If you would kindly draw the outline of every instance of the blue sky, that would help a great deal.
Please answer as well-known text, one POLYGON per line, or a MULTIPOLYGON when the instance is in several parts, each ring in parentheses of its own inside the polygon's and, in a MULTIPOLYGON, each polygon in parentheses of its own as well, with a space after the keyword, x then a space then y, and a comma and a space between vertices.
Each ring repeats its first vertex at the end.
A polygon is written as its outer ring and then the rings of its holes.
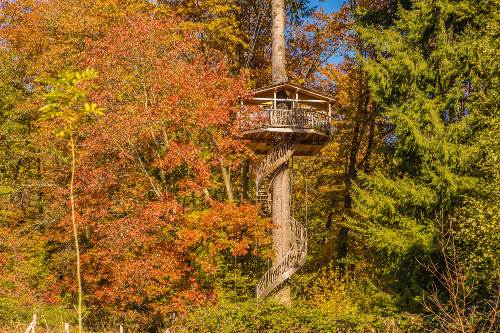
MULTIPOLYGON (((311 7, 312 6, 318 6, 318 8, 323 8, 325 12, 330 13, 337 11, 338 11, 343 4, 345 0, 310 0, 311 7)), ((343 56, 339 55, 330 58, 328 62, 337 64, 343 61, 343 56)))
POLYGON ((313 6, 317 6, 323 8, 326 12, 330 13, 336 11, 338 11, 343 4, 345 0, 310 0, 310 4, 313 6))

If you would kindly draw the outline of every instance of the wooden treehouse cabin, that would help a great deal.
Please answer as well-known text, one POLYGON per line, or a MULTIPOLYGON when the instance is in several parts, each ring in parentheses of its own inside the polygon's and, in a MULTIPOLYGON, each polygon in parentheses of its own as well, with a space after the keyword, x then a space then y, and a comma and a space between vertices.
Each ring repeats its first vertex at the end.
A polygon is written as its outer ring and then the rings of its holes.
MULTIPOLYGON (((332 134, 331 119, 331 110, 334 100, 331 96, 288 83, 281 83, 258 89, 241 98, 241 109, 237 119, 244 138, 249 140, 251 148, 258 154, 265 155, 256 168, 256 201, 261 204, 263 215, 272 216, 273 223, 276 227, 273 231, 273 249, 275 254, 272 267, 263 275, 256 287, 257 298, 264 298, 272 292, 283 286, 287 279, 304 265, 307 255, 307 229, 292 216, 290 208, 292 197, 290 184, 291 180, 288 165, 289 160, 293 155, 308 156, 317 153, 326 143, 332 134)), ((289 293, 286 288, 282 298, 290 300, 289 293)))
POLYGON ((241 98, 241 109, 239 117, 239 123, 243 137, 251 141, 250 147, 258 154, 267 154, 277 141, 281 140, 285 137, 293 137, 297 144, 295 155, 302 156, 315 155, 329 139, 332 133, 331 120, 331 112, 334 101, 333 97, 329 95, 288 83, 283 83, 260 88, 241 98))

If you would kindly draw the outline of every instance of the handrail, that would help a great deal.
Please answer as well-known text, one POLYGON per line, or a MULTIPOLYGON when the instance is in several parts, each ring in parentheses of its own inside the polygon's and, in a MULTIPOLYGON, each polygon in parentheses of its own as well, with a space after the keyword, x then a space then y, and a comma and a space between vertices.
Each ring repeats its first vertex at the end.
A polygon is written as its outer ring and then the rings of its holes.
POLYGON ((273 265, 261 278, 257 284, 256 289, 257 298, 262 298, 267 296, 275 288, 285 281, 303 266, 306 260, 307 254, 307 229, 293 218, 290 219, 293 236, 295 237, 290 250, 276 265, 273 265))
MULTIPOLYGON (((289 249, 282 258, 269 269, 261 278, 256 286, 256 290, 257 298, 263 298, 270 294, 274 289, 283 283, 293 274, 303 266, 306 260, 307 252, 307 229, 291 216, 289 216, 289 227, 292 234, 292 241, 289 249)), ((256 180, 257 201, 262 203, 263 213, 270 214, 272 210, 272 200, 271 187, 275 176, 280 167, 286 163, 296 150, 297 142, 293 141, 283 140, 271 149, 271 150, 261 162, 256 171, 257 175, 256 180)))
POLYGON ((308 129, 314 129, 325 133, 330 134, 332 129, 330 116, 327 113, 298 108, 288 109, 272 109, 268 108, 259 110, 251 111, 246 108, 242 108, 238 115, 240 128, 243 130, 258 129, 270 127, 308 129))
POLYGON ((295 150, 296 143, 291 141, 285 140, 287 141, 283 141, 271 149, 258 166, 257 170, 256 187, 258 188, 262 180, 267 176, 273 172, 281 165, 285 163, 291 156, 295 150))

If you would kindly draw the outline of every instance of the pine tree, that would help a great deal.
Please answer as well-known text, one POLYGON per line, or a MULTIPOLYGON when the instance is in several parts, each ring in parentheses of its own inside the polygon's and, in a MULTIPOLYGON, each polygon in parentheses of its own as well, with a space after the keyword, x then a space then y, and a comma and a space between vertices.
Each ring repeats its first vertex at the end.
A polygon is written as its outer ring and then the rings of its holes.
POLYGON ((421 264, 432 256, 437 256, 438 234, 444 225, 446 235, 453 235, 460 253, 459 257, 463 265, 467 267, 471 282, 479 284, 484 293, 475 299, 487 298, 493 294, 494 282, 498 277, 498 261, 492 254, 498 251, 499 236, 498 209, 499 198, 498 137, 499 96, 498 91, 498 24, 499 2, 493 1, 415 0, 411 9, 405 10, 400 8, 393 26, 387 27, 369 25, 366 20, 356 28, 375 52, 375 58, 364 60, 364 68, 368 72, 372 96, 380 109, 385 120, 384 126, 394 129, 385 139, 385 163, 371 176, 360 172, 354 202, 357 217, 351 220, 351 226, 377 255, 388 276, 392 276, 399 292, 411 296, 420 294, 425 267, 421 264))

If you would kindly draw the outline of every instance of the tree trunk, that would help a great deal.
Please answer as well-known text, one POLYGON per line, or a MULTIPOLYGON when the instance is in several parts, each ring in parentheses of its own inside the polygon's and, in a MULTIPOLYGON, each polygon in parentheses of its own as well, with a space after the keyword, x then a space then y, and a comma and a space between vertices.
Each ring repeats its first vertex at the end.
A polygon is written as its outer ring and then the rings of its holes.
MULTIPOLYGON (((82 286, 81 270, 80 257, 80 252, 78 234, 78 228, 76 220, 76 212, 75 203, 74 186, 76 157, 75 148, 75 143, 73 138, 73 134, 71 132, 70 136, 71 162, 71 169, 70 192, 71 215, 72 221, 73 233, 75 246, 76 258, 76 273, 77 277, 78 299, 77 313, 78 315, 78 332, 81 333, 83 332, 83 328, 82 305, 83 301, 82 286)), ((72 130, 70 126, 70 131, 72 130)))
MULTIPOLYGON (((364 95, 368 94, 368 88, 366 85, 366 91, 362 88, 365 87, 365 82, 363 73, 359 73, 359 94, 357 97, 358 101, 356 107, 357 109, 350 150, 349 153, 347 169, 344 179, 345 192, 344 197, 344 212, 346 213, 350 211, 352 207, 351 188, 351 182, 357 177, 357 156, 366 126, 369 99, 364 95)), ((348 251, 348 244, 349 228, 345 226, 342 226, 338 234, 337 247, 337 261, 342 274, 345 270, 345 264, 341 261, 346 258, 348 251)))
POLYGON ((274 180, 273 185, 272 218, 275 227, 273 230, 273 247, 275 255, 273 262, 273 264, 277 264, 286 254, 290 250, 293 238, 290 223, 290 205, 291 201, 290 192, 290 172, 288 166, 285 164, 278 172, 274 180))
POLYGON ((231 186, 230 177, 230 175, 223 163, 221 161, 221 169, 224 183, 227 196, 228 200, 228 202, 233 202, 233 194, 231 186))
POLYGON ((272 23, 273 21, 272 30, 272 84, 279 84, 287 81, 286 62, 285 28, 286 24, 285 7, 284 0, 272 0, 272 23))
POLYGON ((249 197, 250 185, 250 163, 249 159, 245 159, 242 166, 241 183, 242 181, 242 191, 240 200, 241 202, 248 201, 249 197))
MULTIPOLYGON (((42 218, 44 213, 43 194, 43 192, 41 184, 42 178, 41 165, 41 161, 40 156, 36 158, 37 176, 38 185, 37 202, 39 218, 42 218)), ((37 155, 39 156, 40 152, 41 151, 37 150, 37 155)))
MULTIPOLYGON (((272 187, 273 192, 272 213, 272 220, 275 227, 273 231, 273 249, 275 254, 273 265, 277 264, 291 248, 291 243, 293 239, 290 223, 290 208, 291 204, 290 189, 290 172, 288 166, 288 162, 281 167, 274 179, 272 187)), ((285 26, 286 26, 285 4, 285 0, 272 0, 272 84, 278 84, 287 82, 286 61, 285 26)), ((275 296, 276 301, 287 306, 291 305, 290 287, 285 285, 278 290, 275 296)))
POLYGON ((370 119, 370 123, 368 141, 367 147, 365 155, 363 159, 363 169, 366 174, 369 171, 370 165, 370 159, 373 149, 374 144, 375 124, 375 114, 376 110, 375 108, 372 112, 370 119))
MULTIPOLYGON (((278 262, 290 248, 291 240, 291 229, 289 225, 290 207, 290 174, 287 162, 279 171, 274 179, 273 188, 272 218, 274 226, 276 227, 273 231, 273 248, 275 252, 274 264, 278 262)), ((287 81, 285 43, 285 29, 286 21, 284 0, 272 0, 272 84, 279 84, 287 81)))
MULTIPOLYGON (((273 191, 272 211, 273 231, 273 247, 274 253, 273 266, 279 263, 291 249, 293 238, 290 222, 290 209, 291 205, 290 184, 290 171, 288 167, 288 163, 285 163, 280 169, 274 179, 272 187, 273 191)), ((278 289, 274 297, 274 300, 279 303, 286 306, 291 306, 291 291, 289 285, 285 285, 278 289)))

